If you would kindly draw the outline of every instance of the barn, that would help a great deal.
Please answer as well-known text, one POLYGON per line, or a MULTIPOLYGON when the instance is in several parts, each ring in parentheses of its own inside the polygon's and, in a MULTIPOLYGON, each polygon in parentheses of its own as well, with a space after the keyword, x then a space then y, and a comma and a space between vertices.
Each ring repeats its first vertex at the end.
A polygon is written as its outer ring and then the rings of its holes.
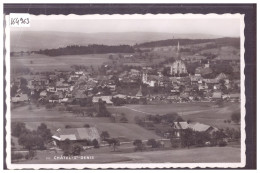
POLYGON ((89 141, 93 141, 95 138, 100 144, 101 139, 97 129, 94 127, 91 127, 87 128, 70 128, 58 129, 57 131, 52 137, 58 145, 59 144, 63 142, 68 139, 69 140, 72 142, 77 143, 79 143, 89 141))

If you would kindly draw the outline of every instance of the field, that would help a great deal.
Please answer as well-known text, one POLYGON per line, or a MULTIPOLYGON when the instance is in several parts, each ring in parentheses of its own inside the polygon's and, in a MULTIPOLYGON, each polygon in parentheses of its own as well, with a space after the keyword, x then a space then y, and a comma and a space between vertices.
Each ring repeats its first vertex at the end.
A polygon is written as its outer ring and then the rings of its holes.
POLYGON ((51 110, 49 111, 44 108, 37 108, 33 106, 30 110, 28 106, 20 107, 15 109, 11 111, 12 122, 22 122, 26 123, 27 128, 35 129, 41 124, 39 123, 44 123, 49 127, 54 134, 58 128, 65 128, 65 125, 69 125, 76 128, 78 127, 82 127, 86 124, 96 127, 100 133, 103 131, 108 131, 111 137, 123 137, 129 140, 142 139, 148 139, 153 138, 158 139, 159 137, 152 132, 145 129, 133 123, 113 123, 110 118, 103 118, 81 117, 76 117, 76 115, 71 113, 66 113, 55 110, 51 110))
POLYGON ((40 123, 46 123, 49 128, 50 128, 54 134, 58 128, 63 128, 67 125, 77 128, 82 127, 86 124, 96 127, 100 132, 104 131, 108 131, 112 137, 124 137, 128 139, 128 140, 143 139, 143 140, 152 138, 159 139, 160 137, 156 135, 153 131, 150 131, 141 127, 136 124, 134 119, 136 116, 141 117, 151 114, 157 114, 161 115, 173 112, 177 112, 185 120, 189 120, 202 123, 213 126, 219 128, 233 128, 237 129, 241 126, 233 123, 224 123, 224 120, 230 119, 231 114, 235 111, 239 111, 239 105, 236 103, 229 103, 224 107, 219 108, 214 107, 214 103, 177 103, 173 104, 147 105, 128 105, 119 107, 113 106, 108 106, 108 110, 112 113, 121 114, 123 112, 128 120, 128 123, 116 123, 112 122, 110 118, 84 117, 77 117, 75 114, 66 112, 61 112, 57 110, 47 110, 43 107, 37 108, 35 106, 31 106, 31 110, 28 106, 19 107, 11 111, 12 122, 25 122, 27 127, 31 129, 36 129, 40 123))
POLYGON ((37 160, 32 160, 22 161, 18 163, 37 164, 35 163, 42 164, 50 164, 69 163, 71 164, 76 163, 80 164, 93 163, 149 163, 215 163, 236 162, 240 162, 240 149, 231 147, 205 147, 201 148, 184 149, 174 150, 156 151, 140 152, 126 153, 116 152, 104 153, 94 152, 101 149, 92 149, 95 151, 91 152, 87 151, 81 154, 84 156, 93 156, 95 159, 85 160, 81 159, 71 160, 60 160, 54 159, 54 156, 61 156, 61 154, 51 154, 46 151, 42 151, 37 153, 37 160))
POLYGON ((71 55, 63 56, 51 57, 44 55, 36 54, 32 54, 30 55, 15 57, 11 57, 11 68, 13 69, 17 68, 26 67, 30 69, 32 71, 54 71, 55 69, 64 70, 70 70, 71 65, 84 65, 88 66, 92 65, 94 67, 101 65, 105 62, 109 61, 108 56, 110 55, 106 54, 99 54, 79 55, 71 55))
POLYGON ((239 125, 234 124, 224 123, 224 120, 228 120, 233 112, 239 111, 240 108, 239 103, 226 103, 224 107, 215 107, 215 103, 208 103, 177 103, 171 104, 149 105, 128 105, 121 107, 109 107, 108 109, 113 113, 124 113, 127 117, 130 122, 134 122, 134 116, 143 116, 151 114, 156 114, 161 115, 173 112, 177 112, 185 120, 189 120, 198 122, 213 126, 219 128, 226 128, 226 127, 239 129, 239 125))
MULTIPOLYGON (((74 114, 66 112, 60 112, 56 110, 47 110, 43 107, 38 108, 32 105, 31 108, 28 106, 17 107, 11 111, 12 122, 25 122, 28 129, 36 129, 40 123, 45 123, 51 130, 54 134, 58 128, 64 128, 66 124, 75 127, 83 127, 86 123, 97 128, 99 132, 108 131, 111 137, 119 137, 124 138, 126 142, 131 142, 120 145, 116 152, 112 152, 112 149, 108 147, 102 147, 99 149, 92 149, 85 151, 80 155, 85 156, 92 156, 95 158, 91 160, 55 160, 53 156, 61 156, 63 151, 58 151, 58 153, 51 153, 48 151, 37 151, 37 159, 31 160, 21 161, 18 163, 28 163, 32 164, 39 163, 43 164, 52 163, 76 163, 80 164, 89 163, 164 163, 168 162, 172 163, 176 163, 223 162, 240 162, 240 145, 229 145, 225 147, 209 147, 185 149, 170 149, 170 143, 165 140, 165 146, 169 146, 167 150, 156 151, 134 152, 132 141, 136 139, 146 140, 151 138, 158 139, 163 139, 154 133, 154 131, 150 131, 139 126, 134 123, 134 116, 144 116, 150 114, 160 114, 160 115, 172 112, 177 112, 186 120, 188 119, 221 128, 230 127, 239 128, 239 125, 224 123, 224 119, 229 119, 230 115, 233 111, 237 111, 239 107, 237 103, 229 103, 225 105, 225 107, 218 108, 214 107, 214 103, 176 103, 172 104, 150 105, 129 105, 118 107, 112 106, 108 106, 108 110, 113 113, 124 113, 129 121, 128 123, 113 123, 110 118, 78 117, 74 114)), ((16 138, 13 138, 13 142, 16 144, 16 148, 19 149, 16 138)))

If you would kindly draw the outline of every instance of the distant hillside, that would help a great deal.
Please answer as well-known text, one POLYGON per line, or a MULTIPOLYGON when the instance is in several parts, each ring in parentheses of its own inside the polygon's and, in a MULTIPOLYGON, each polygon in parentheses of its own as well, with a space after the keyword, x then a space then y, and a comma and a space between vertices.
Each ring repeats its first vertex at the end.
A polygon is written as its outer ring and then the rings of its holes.
POLYGON ((215 43, 216 46, 232 46, 239 49, 240 47, 240 39, 238 38, 234 38, 224 37, 226 38, 208 39, 171 39, 156 41, 149 42, 143 43, 136 45, 136 47, 143 48, 163 47, 168 46, 175 46, 179 43, 178 42, 183 46, 184 45, 196 44, 207 43, 215 43))
MULTIPOLYGON (((55 49, 61 47, 65 47, 69 45, 79 45, 86 46, 90 44, 118 45, 123 44, 132 45, 139 44, 145 42, 150 42, 160 40, 164 40, 168 39, 173 38, 173 33, 166 33, 144 32, 136 32, 114 33, 82 33, 64 32, 42 31, 22 31, 24 32, 13 31, 11 34, 11 51, 15 52, 20 51, 37 51, 41 49, 55 49)), ((183 38, 188 39, 204 39, 219 38, 219 36, 210 35, 202 34, 174 34, 174 38, 177 39, 183 38)))
POLYGON ((116 53, 134 53, 134 49, 132 46, 126 45, 111 46, 103 45, 93 45, 83 46, 79 46, 73 45, 75 46, 68 46, 63 48, 53 49, 48 49, 37 51, 34 52, 34 53, 47 55, 48 56, 52 56, 71 55, 78 55, 93 54, 97 54, 116 53))

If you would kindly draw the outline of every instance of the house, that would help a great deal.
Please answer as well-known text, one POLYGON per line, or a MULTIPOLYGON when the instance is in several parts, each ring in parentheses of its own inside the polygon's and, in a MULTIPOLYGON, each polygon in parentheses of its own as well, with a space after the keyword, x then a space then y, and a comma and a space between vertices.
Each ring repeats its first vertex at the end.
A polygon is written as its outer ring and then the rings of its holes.
POLYGON ((135 69, 131 69, 130 72, 130 74, 136 76, 140 75, 140 71, 135 69))
POLYGON ((72 128, 58 129, 57 131, 52 137, 58 145, 59 145, 67 139, 71 141, 72 142, 79 143, 87 141, 92 141, 95 139, 100 143, 101 140, 100 137, 98 130, 94 127, 89 127, 91 128, 72 128))
POLYGON ((219 81, 222 80, 227 79, 227 75, 223 73, 220 73, 215 79, 219 81))
POLYGON ((49 101, 49 103, 58 103, 59 101, 59 96, 54 94, 53 94, 51 95, 50 95, 48 99, 49 101))
POLYGON ((113 98, 115 98, 126 99, 128 97, 126 95, 120 94, 116 94, 118 95, 114 95, 113 98))
POLYGON ((112 100, 112 96, 94 96, 92 99, 92 103, 98 103, 99 102, 99 98, 100 99, 105 102, 107 102, 105 103, 111 105, 114 103, 110 100, 112 100))
POLYGON ((24 102, 29 101, 28 95, 26 94, 19 94, 15 95, 15 97, 12 97, 11 100, 13 103, 24 102))
POLYGON ((229 101, 234 102, 239 102, 240 100, 240 93, 232 93, 234 94, 230 94, 229 97, 229 101))
POLYGON ((56 91, 56 87, 54 85, 50 85, 47 87, 47 91, 53 93, 57 92, 56 91))
POLYGON ((190 122, 192 123, 184 122, 174 122, 172 125, 173 128, 175 132, 174 131, 174 135, 178 138, 180 137, 183 131, 189 128, 193 130, 193 131, 202 132, 206 132, 210 134, 213 133, 213 132, 218 130, 217 128, 207 125, 196 122, 190 122))
POLYGON ((222 99, 222 93, 220 92, 213 92, 212 97, 213 100, 218 100, 222 99))
POLYGON ((213 72, 211 68, 207 67, 197 67, 195 71, 195 76, 201 76, 211 74, 213 72))
POLYGON ((43 87, 49 84, 49 80, 47 76, 43 76, 35 75, 36 76, 32 76, 28 77, 31 79, 28 79, 28 88, 33 89, 35 89, 36 86, 41 87, 40 89, 41 89, 45 88, 43 87))
POLYGON ((75 90, 73 93, 74 98, 79 100, 87 98, 87 95, 85 94, 85 90, 75 90))
POLYGON ((40 92, 40 97, 46 97, 47 96, 47 92, 48 91, 44 90, 40 92))

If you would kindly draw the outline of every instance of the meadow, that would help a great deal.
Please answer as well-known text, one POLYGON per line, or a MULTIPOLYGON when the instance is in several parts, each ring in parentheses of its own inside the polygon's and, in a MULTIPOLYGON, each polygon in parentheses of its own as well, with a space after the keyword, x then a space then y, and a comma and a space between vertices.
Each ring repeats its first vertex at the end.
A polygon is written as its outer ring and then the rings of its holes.
POLYGON ((156 139, 161 138, 154 133, 143 128, 134 123, 114 123, 110 118, 102 117, 77 117, 75 114, 66 112, 61 112, 57 110, 46 110, 44 107, 38 108, 32 105, 30 110, 28 106, 23 106, 25 107, 20 107, 12 110, 11 114, 11 118, 12 122, 24 122, 29 129, 35 130, 41 123, 45 123, 51 130, 54 134, 58 128, 65 128, 66 124, 73 128, 77 128, 84 127, 85 124, 89 124, 89 125, 97 128, 100 133, 103 131, 108 131, 111 137, 123 137, 128 140, 143 139, 147 139, 154 138, 156 139))
POLYGON ((216 107, 215 103, 205 102, 195 102, 193 103, 178 103, 168 104, 146 105, 128 105, 120 107, 108 107, 109 111, 113 113, 124 113, 130 122, 134 122, 134 116, 141 116, 143 117, 150 114, 154 115, 158 114, 159 115, 176 112, 185 120, 189 120, 202 123, 213 126, 219 128, 228 128, 226 127, 238 129, 240 126, 236 124, 232 123, 225 123, 224 120, 229 120, 233 112, 237 112, 240 111, 240 107, 238 103, 225 103, 225 106, 221 107, 216 107))
POLYGON ((214 103, 176 103, 172 104, 148 105, 139 105, 111 106, 107 107, 110 112, 115 114, 119 114, 124 113, 127 119, 128 119, 128 123, 114 123, 110 118, 106 117, 79 117, 75 114, 67 112, 62 112, 55 109, 53 110, 47 110, 43 107, 38 108, 32 105, 31 107, 27 106, 20 107, 16 108, 11 111, 11 116, 12 122, 22 122, 26 123, 27 128, 36 129, 41 123, 45 123, 51 130, 54 134, 58 128, 65 128, 66 125, 76 128, 84 127, 85 124, 88 124, 97 128, 99 132, 108 131, 111 137, 123 137, 129 140, 142 139, 144 140, 152 138, 159 139, 160 137, 156 135, 153 131, 148 130, 135 124, 135 117, 144 117, 150 114, 157 115, 155 114, 161 115, 169 113, 176 112, 185 120, 189 120, 202 123, 213 126, 219 128, 233 128, 237 129, 241 127, 240 126, 231 122, 230 124, 223 121, 230 119, 231 114, 236 111, 239 111, 239 105, 236 103, 228 103, 223 107, 215 107, 214 103))
POLYGON ((101 153, 97 150, 101 149, 93 149, 93 151, 86 151, 82 153, 82 156, 91 156, 95 159, 86 160, 82 159, 70 160, 60 160, 54 159, 54 156, 61 156, 62 154, 61 152, 56 154, 45 151, 39 151, 37 154, 37 159, 22 161, 17 163, 28 164, 56 164, 67 163, 71 164, 75 163, 79 164, 94 163, 139 163, 211 163, 240 162, 240 149, 231 147, 205 147, 201 148, 182 149, 174 150, 150 151, 140 152, 124 153, 119 151, 115 152, 105 153, 101 153))
POLYGON ((35 54, 30 54, 32 55, 28 55, 16 57, 11 57, 11 68, 12 70, 16 68, 22 68, 20 67, 28 68, 32 71, 38 72, 43 71, 54 71, 55 69, 60 70, 71 70, 70 66, 75 65, 83 65, 96 67, 101 65, 104 63, 109 61, 108 56, 110 55, 108 54, 98 54, 78 55, 70 55, 62 56, 50 57, 45 55, 35 54))

